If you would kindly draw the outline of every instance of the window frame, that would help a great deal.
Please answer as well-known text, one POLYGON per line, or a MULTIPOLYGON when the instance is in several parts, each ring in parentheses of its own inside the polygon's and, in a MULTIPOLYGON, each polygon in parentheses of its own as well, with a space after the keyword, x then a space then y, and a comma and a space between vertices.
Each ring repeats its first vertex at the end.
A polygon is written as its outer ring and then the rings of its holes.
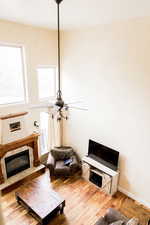
POLYGON ((20 105, 26 104, 28 103, 28 99, 27 84, 27 77, 26 62, 25 52, 25 48, 23 44, 12 43, 0 42, 0 46, 6 47, 19 48, 20 48, 21 52, 21 56, 22 68, 22 75, 23 87, 24 91, 23 89, 24 96, 23 94, 24 100, 22 101, 20 101, 8 103, 3 103, 1 104, 0 102, 0 108, 2 107, 6 107, 20 105))
POLYGON ((50 100, 54 100, 56 96, 57 84, 56 75, 57 77, 57 67, 54 65, 38 65, 36 69, 37 75, 37 79, 38 87, 37 85, 38 91, 38 98, 39 102, 46 102, 50 100), (41 98, 40 99, 39 90, 39 82, 38 73, 38 69, 42 69, 43 67, 43 69, 48 68, 53 68, 54 70, 54 95, 52 96, 41 98))

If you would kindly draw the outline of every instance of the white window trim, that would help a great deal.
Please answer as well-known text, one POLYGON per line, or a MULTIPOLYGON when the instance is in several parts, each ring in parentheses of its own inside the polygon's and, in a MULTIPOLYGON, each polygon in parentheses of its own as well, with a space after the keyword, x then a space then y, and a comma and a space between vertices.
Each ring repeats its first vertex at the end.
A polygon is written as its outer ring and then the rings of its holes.
POLYGON ((57 66, 53 65, 38 65, 36 69, 37 74, 38 76, 38 69, 45 68, 54 68, 55 70, 54 78, 55 76, 54 83, 54 94, 55 92, 54 96, 50 96, 45 98, 40 98, 39 93, 39 80, 37 77, 38 87, 38 98, 39 102, 48 102, 50 100, 54 100, 56 96, 56 87, 57 83, 56 82, 57 70, 57 66))
POLYGON ((0 46, 13 47, 19 48, 21 49, 21 53, 22 69, 23 82, 24 94, 24 101, 15 102, 9 103, 5 103, 1 104, 0 102, 0 108, 2 107, 6 107, 20 105, 24 105, 28 103, 28 94, 27 89, 28 91, 27 86, 27 77, 26 62, 25 52, 25 48, 23 44, 12 43, 0 42, 0 46))

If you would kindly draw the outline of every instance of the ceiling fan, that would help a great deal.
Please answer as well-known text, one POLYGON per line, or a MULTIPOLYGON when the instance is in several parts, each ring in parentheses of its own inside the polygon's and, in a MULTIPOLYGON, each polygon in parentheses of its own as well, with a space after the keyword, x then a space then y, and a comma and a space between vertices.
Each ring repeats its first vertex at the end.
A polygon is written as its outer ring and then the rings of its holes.
POLYGON ((61 79, 60 62, 60 3, 64 0, 55 0, 55 1, 57 5, 57 39, 58 61, 58 88, 56 96, 56 101, 55 99, 54 103, 50 103, 44 104, 46 103, 35 105, 33 105, 29 108, 45 108, 54 109, 59 116, 59 119, 65 118, 66 120, 68 117, 63 115, 63 111, 65 110, 66 111, 70 108, 72 108, 82 110, 87 110, 87 108, 82 107, 78 106, 74 106, 71 104, 75 104, 80 103, 82 102, 80 101, 69 103, 65 103, 62 96, 61 85, 61 79))

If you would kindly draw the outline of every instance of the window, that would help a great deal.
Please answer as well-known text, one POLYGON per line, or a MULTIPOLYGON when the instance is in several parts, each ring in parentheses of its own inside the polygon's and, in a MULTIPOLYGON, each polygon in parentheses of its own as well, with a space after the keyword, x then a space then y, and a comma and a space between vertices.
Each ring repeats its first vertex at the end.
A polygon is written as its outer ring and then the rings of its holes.
POLYGON ((18 103, 26 101, 25 100, 25 88, 24 75, 23 56, 23 51, 22 47, 10 46, 0 45, 0 104, 18 103))
POLYGON ((56 68, 54 67, 40 67, 37 69, 38 75, 39 92, 39 98, 42 99, 46 99, 52 97, 56 96, 55 95, 56 89, 56 68))

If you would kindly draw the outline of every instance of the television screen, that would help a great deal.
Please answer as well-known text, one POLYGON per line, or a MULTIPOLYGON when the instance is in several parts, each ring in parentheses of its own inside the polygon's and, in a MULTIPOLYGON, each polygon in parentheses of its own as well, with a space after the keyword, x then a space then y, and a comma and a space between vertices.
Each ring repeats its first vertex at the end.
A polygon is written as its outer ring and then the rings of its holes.
POLYGON ((119 152, 103 145, 96 142, 92 140, 89 140, 88 155, 90 157, 101 163, 106 166, 116 171, 118 168, 118 162, 119 156, 119 152))

